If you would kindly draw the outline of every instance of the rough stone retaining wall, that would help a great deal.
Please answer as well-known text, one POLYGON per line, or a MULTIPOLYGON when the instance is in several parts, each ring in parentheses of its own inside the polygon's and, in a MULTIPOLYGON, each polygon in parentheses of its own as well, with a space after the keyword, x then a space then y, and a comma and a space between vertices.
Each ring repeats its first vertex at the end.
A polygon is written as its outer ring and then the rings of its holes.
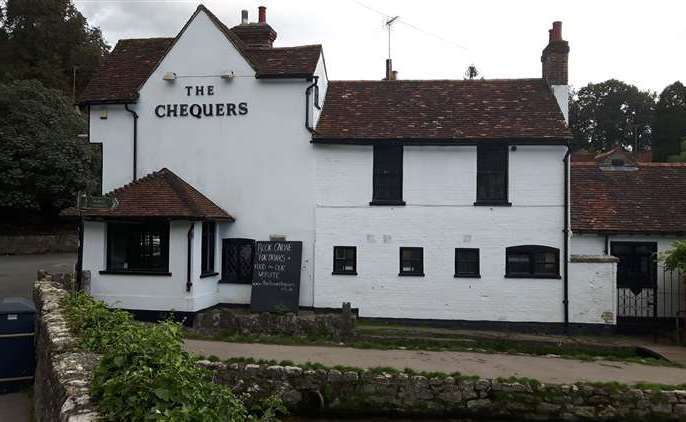
POLYGON ((264 334, 269 335, 304 336, 325 337, 337 339, 342 339, 351 336, 356 317, 351 311, 349 305, 345 305, 340 313, 318 313, 311 311, 301 311, 297 314, 291 313, 253 313, 249 309, 239 308, 217 308, 198 313, 194 318, 193 328, 201 332, 215 332, 219 331, 244 335, 264 334))
POLYGON ((78 341, 69 331, 59 302, 69 293, 63 287, 63 282, 70 283, 70 278, 63 275, 54 277, 44 273, 39 273, 39 279, 34 285, 34 299, 37 309, 36 334, 36 369, 33 395, 34 421, 85 422, 100 419, 94 405, 90 400, 89 389, 92 372, 101 358, 95 354, 81 352, 78 347, 78 341))
POLYGON ((277 393, 294 413, 307 413, 308 409, 317 409, 324 414, 360 414, 365 415, 382 414, 467 417, 530 420, 686 420, 686 391, 662 391, 634 389, 609 385, 605 386, 586 384, 564 385, 547 385, 525 382, 505 382, 456 376, 430 377, 400 373, 381 373, 374 371, 341 371, 334 369, 309 370, 294 366, 266 365, 202 361, 201 365, 213 370, 216 382, 232 387, 236 393, 247 393, 257 400, 277 393))
POLYGON ((78 248, 78 236, 73 233, 59 233, 55 234, 17 235, 0 235, 0 255, 42 254, 49 253, 57 253, 76 252, 78 248))

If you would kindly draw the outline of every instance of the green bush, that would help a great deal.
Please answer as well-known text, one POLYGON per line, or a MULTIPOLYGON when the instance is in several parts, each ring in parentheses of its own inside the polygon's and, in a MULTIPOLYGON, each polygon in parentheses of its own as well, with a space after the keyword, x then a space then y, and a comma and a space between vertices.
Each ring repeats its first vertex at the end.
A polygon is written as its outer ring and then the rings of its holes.
POLYGON ((181 325, 168 321, 157 324, 145 324, 134 321, 130 314, 124 311, 108 309, 104 304, 83 293, 70 295, 66 300, 67 318, 71 328, 82 340, 83 346, 87 349, 104 355, 96 370, 92 386, 92 395, 104 415, 110 420, 143 421, 217 421, 274 420, 283 407, 278 399, 272 398, 251 408, 254 414, 225 386, 213 383, 211 372, 199 367, 195 358, 182 350, 181 325))
POLYGON ((665 267, 669 270, 677 270, 682 272, 686 272, 686 241, 684 240, 673 242, 672 249, 664 253, 660 258, 664 261, 665 267))

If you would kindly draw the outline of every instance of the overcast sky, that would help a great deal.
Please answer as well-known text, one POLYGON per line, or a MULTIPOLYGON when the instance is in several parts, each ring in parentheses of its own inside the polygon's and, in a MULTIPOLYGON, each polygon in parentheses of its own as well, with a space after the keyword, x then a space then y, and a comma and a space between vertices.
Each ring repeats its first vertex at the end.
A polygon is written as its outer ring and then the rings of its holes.
MULTIPOLYGON (((545 1, 527 0, 478 0, 474 1, 442 0, 203 0, 204 4, 229 26, 240 23, 240 9, 249 9, 250 21, 257 21, 257 6, 267 5, 267 22, 279 33, 275 46, 323 43, 329 79, 381 79, 389 46, 383 16, 400 16, 392 29, 391 50, 394 66, 401 79, 463 78, 467 66, 474 63, 485 78, 540 77, 540 53, 547 43, 548 30, 554 20, 563 21, 563 37, 570 42, 570 83, 576 87, 615 78, 658 92, 677 79, 686 82, 686 28, 683 18, 686 14, 686 1, 590 0, 545 1)), ((168 0, 75 0, 76 5, 92 25, 100 27, 112 47, 118 39, 163 36, 175 36, 200 2, 168 0)))

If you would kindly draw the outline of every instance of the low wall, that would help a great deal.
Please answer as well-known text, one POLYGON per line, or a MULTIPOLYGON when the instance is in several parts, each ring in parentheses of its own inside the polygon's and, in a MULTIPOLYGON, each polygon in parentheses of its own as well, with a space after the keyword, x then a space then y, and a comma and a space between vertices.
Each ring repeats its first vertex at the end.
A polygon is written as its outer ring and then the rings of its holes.
MULTIPOLYGON (((94 405, 90 400, 89 387, 92 373, 101 358, 96 354, 82 352, 78 346, 78 340, 70 333, 59 302, 69 293, 63 287, 64 275, 54 278, 46 273, 39 273, 39 280, 35 282, 33 294, 37 309, 36 324, 36 369, 33 393, 34 421, 87 422, 100 419, 94 405)), ((70 277, 66 277, 66 283, 71 283, 70 277)))
POLYGON ((616 275, 618 258, 611 256, 577 255, 572 255, 570 259, 569 272, 569 300, 570 322, 575 323, 604 324, 612 327, 616 324, 617 308, 617 296, 616 275))
POLYGON ((291 313, 255 313, 245 308, 228 308, 224 307, 216 308, 196 314, 193 321, 193 328, 200 332, 222 332, 249 335, 261 334, 270 335, 299 336, 324 337, 338 339, 348 338, 352 333, 356 318, 347 304, 340 312, 332 313, 321 313, 310 311, 301 311, 297 314, 291 313))
POLYGON ((57 233, 55 234, 8 235, 0 235, 0 255, 15 255, 32 254, 61 253, 76 252, 78 248, 78 236, 74 233, 57 233))
POLYGON ((200 364, 214 371, 216 382, 229 386, 238 394, 247 394, 253 401, 276 394, 282 398, 289 409, 297 414, 312 413, 338 415, 372 415, 376 414, 413 416, 466 417, 529 420, 644 420, 650 418, 665 420, 684 420, 686 416, 686 391, 663 391, 632 389, 614 385, 605 386, 586 384, 564 385, 544 385, 533 382, 505 382, 456 376, 429 377, 404 373, 381 373, 374 371, 323 369, 310 370, 295 366, 266 365, 201 361, 200 364))

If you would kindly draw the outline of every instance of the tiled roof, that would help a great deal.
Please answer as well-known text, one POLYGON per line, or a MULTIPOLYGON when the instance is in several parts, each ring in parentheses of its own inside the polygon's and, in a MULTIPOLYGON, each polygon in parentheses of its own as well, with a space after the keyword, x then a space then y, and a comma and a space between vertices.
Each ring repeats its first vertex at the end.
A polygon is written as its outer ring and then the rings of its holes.
POLYGON ((147 39, 125 39, 118 42, 114 49, 106 58, 97 70, 80 97, 80 102, 130 102, 136 100, 138 88, 147 78, 156 66, 173 41, 173 38, 149 38, 147 39))
POLYGON ((330 81, 322 113, 313 136, 314 141, 351 141, 389 139, 402 140, 470 140, 503 139, 550 140, 565 142, 572 137, 559 107, 551 91, 542 79, 514 79, 510 80, 404 80, 382 81, 330 81))
POLYGON ((633 170, 601 169, 598 162, 573 162, 571 166, 571 213, 572 231, 581 232, 616 233, 686 233, 686 163, 638 163, 633 170))
POLYGON ((201 220, 233 221, 233 217, 170 170, 164 168, 106 194, 116 199, 118 204, 114 209, 81 209, 71 208, 63 212, 64 216, 98 217, 107 218, 157 218, 201 220))
POLYGON ((264 49, 249 49, 245 51, 257 66, 257 78, 263 78, 296 77, 308 77, 313 75, 322 50, 321 45, 307 45, 305 46, 276 48, 264 49))
MULTIPOLYGON (((79 99, 80 103, 132 102, 137 100, 139 89, 162 59, 176 38, 151 38, 147 39, 121 39, 96 72, 79 99)), ((321 53, 321 45, 312 45, 293 47, 269 48, 250 48, 230 29, 202 4, 195 12, 204 11, 255 70, 257 78, 282 78, 286 77, 301 78, 312 76, 321 53)))

